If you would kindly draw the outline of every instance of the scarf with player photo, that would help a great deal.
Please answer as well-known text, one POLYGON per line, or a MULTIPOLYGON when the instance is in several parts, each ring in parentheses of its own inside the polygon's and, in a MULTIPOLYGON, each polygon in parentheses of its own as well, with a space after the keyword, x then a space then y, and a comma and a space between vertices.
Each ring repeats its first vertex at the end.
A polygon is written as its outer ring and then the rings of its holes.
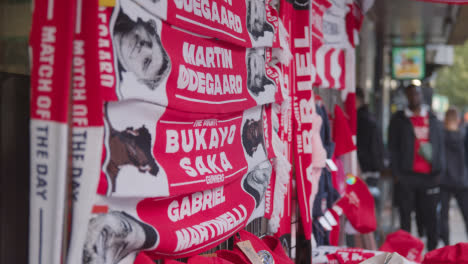
POLYGON ((153 15, 170 24, 182 29, 206 36, 212 37, 244 47, 279 47, 279 21, 276 9, 270 4, 271 0, 240 0, 236 1, 230 0, 177 0, 175 1, 163 0, 150 1, 146 0, 131 0, 153 15))
POLYGON ((150 13, 134 2, 129 1, 117 1, 116 7, 100 8, 99 68, 101 72, 101 85, 105 87, 103 91, 104 101, 114 101, 128 99, 139 99, 181 111, 211 113, 223 113, 241 111, 259 105, 283 101, 280 84, 280 72, 278 68, 268 65, 272 58, 272 48, 246 48, 216 39, 201 36, 166 23, 150 13))
POLYGON ((102 117, 102 103, 99 86, 99 73, 93 69, 98 62, 97 42, 98 34, 97 22, 98 18, 98 0, 90 0, 86 1, 77 1, 77 9, 83 11, 77 13, 73 44, 72 115, 72 132, 71 136, 72 144, 71 161, 72 189, 71 193, 72 198, 71 223, 71 232, 67 264, 82 263, 82 245, 84 244, 88 221, 91 215, 91 210, 96 198, 96 192, 101 166, 102 143, 104 134, 104 127, 102 117))
POLYGON ((281 217, 284 216, 284 210, 285 200, 292 175, 292 168, 291 163, 292 159, 291 152, 292 130, 290 129, 292 125, 291 101, 288 96, 287 100, 281 105, 274 104, 265 108, 272 111, 267 111, 271 117, 270 119, 272 124, 271 135, 273 151, 276 157, 272 160, 273 168, 272 178, 266 194, 265 213, 265 218, 269 219, 269 231, 272 233, 276 233, 280 227, 281 217))
MULTIPOLYGON (((271 140, 271 121, 263 107, 257 107, 241 112, 226 114, 203 114, 180 112, 142 101, 132 100, 107 103, 105 107, 105 129, 102 171, 98 188, 98 194, 117 197, 162 197, 178 195, 222 186, 234 181, 256 166, 274 157, 271 140)), ((262 175, 256 175, 255 180, 262 181, 262 175)))
POLYGON ((268 160, 250 169, 247 173, 226 185, 187 194, 165 198, 124 198, 100 196, 93 210, 93 215, 89 222, 83 253, 83 263, 109 263, 104 260, 112 260, 113 264, 126 263, 132 263, 139 251, 144 251, 146 256, 151 259, 166 258, 172 259, 192 256, 216 246, 227 239, 246 226, 254 217, 257 211, 264 211, 263 202, 266 188, 271 172, 271 165, 268 160), (263 181, 259 182, 260 177, 263 181))
POLYGON ((29 263, 60 263, 62 255, 62 245, 64 218, 67 166, 67 150, 69 95, 71 79, 73 38, 73 32, 75 21, 76 1, 57 1, 35 0, 29 42, 31 69, 30 134, 31 144, 30 156, 31 160, 30 188, 29 243, 29 263))

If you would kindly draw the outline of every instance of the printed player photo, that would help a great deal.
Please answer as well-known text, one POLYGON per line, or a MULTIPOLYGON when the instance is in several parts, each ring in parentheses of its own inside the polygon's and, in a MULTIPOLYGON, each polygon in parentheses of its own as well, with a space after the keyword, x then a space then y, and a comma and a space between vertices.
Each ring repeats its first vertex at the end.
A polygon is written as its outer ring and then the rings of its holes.
POLYGON ((247 29, 251 37, 256 41, 261 37, 264 37, 266 32, 270 32, 270 33, 274 34, 274 30, 273 26, 268 23, 266 17, 266 13, 265 2, 262 0, 247 0, 247 22, 246 20, 247 29))
POLYGON ((83 254, 83 264, 117 264, 132 253, 137 253, 138 251, 151 248, 155 246, 158 240, 158 234, 152 227, 136 219, 127 213, 118 211, 112 211, 106 214, 102 214, 95 217, 90 220, 86 237, 83 254))
POLYGON ((244 148, 248 155, 252 157, 257 150, 259 146, 263 147, 264 136, 263 133, 263 125, 262 120, 247 119, 243 126, 242 133, 242 143, 244 148))
POLYGON ((116 182, 117 176, 121 168, 126 165, 130 165, 134 166, 142 173, 148 173, 153 176, 157 176, 159 169, 158 165, 156 163, 151 150, 151 136, 148 130, 144 125, 136 129, 129 127, 122 131, 119 131, 112 127, 106 115, 106 121, 110 130, 108 144, 110 151, 110 158, 106 168, 106 172, 109 178, 110 184, 112 187, 112 192, 116 192, 116 182))
POLYGON ((269 184, 272 171, 272 167, 269 161, 264 161, 258 165, 251 171, 247 175, 244 180, 243 185, 244 189, 255 199, 256 209, 260 205, 264 197, 269 184))
POLYGON ((247 65, 247 89, 254 95, 258 97, 260 93, 265 91, 266 86, 270 85, 275 86, 275 83, 266 76, 265 62, 265 58, 264 49, 248 49, 246 57, 247 65))
POLYGON ((147 86, 150 90, 154 90, 164 79, 170 73, 171 64, 169 56, 163 46, 156 27, 156 21, 152 20, 144 21, 139 17, 136 22, 120 10, 113 28, 113 42, 118 60, 118 69, 121 80, 124 72, 130 72, 134 74, 136 79, 141 83, 147 86))

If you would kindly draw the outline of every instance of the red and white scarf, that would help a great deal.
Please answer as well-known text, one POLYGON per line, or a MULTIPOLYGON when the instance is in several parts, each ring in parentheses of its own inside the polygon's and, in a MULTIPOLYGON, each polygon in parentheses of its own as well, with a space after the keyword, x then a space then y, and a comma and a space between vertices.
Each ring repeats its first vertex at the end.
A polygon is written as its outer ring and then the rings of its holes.
POLYGON ((155 1, 131 0, 152 14, 167 22, 168 23, 183 29, 189 30, 195 33, 213 37, 245 47, 279 47, 278 30, 279 22, 276 10, 269 3, 272 1, 258 0, 249 0, 235 1, 231 0, 195 1, 176 0, 176 1, 161 0, 155 1))
POLYGON ((277 68, 267 65, 272 56, 272 48, 247 48, 192 33, 184 29, 178 28, 161 20, 131 1, 118 1, 115 8, 100 9, 101 25, 110 27, 101 30, 100 49, 100 68, 103 73, 103 85, 107 87, 103 92, 104 100, 111 101, 129 99, 139 99, 182 111, 193 112, 216 113, 241 111, 259 105, 282 101, 280 89, 279 73, 277 68))
POLYGON ((206 38, 176 27, 148 13, 135 1, 119 1, 115 10, 103 7, 97 8, 95 1, 79 2, 75 22, 75 6, 43 1, 36 3, 31 41, 33 67, 32 72, 32 182, 39 182, 31 192, 31 262, 59 263, 61 253, 62 227, 65 198, 67 129, 69 72, 73 68, 72 143, 72 191, 73 195, 69 263, 86 263, 105 259, 117 263, 133 259, 139 250, 145 250, 151 258, 173 258, 193 255, 215 246, 226 239, 253 219, 264 215, 266 189, 271 177, 272 161, 276 170, 275 196, 272 218, 279 218, 290 178, 290 158, 283 157, 289 137, 273 131, 272 116, 286 119, 278 107, 264 106, 274 102, 281 104, 285 97, 282 87, 282 74, 278 67, 269 66, 273 49, 240 47, 214 39, 216 34, 206 38), (149 54, 135 58, 135 51, 141 52, 147 46, 153 48, 149 54), (115 46, 126 44, 132 49, 121 49, 115 46), (126 11, 124 24, 118 19, 126 11), (213 98, 205 98, 211 88, 213 98), (40 198, 48 200, 42 206, 40 198), (131 38, 122 37, 130 32, 131 38), (194 99, 187 104, 190 95, 194 99))
POLYGON ((82 11, 77 14, 74 33, 73 52, 72 121, 72 131, 71 138, 72 144, 71 163, 72 189, 71 227, 71 231, 67 263, 82 263, 82 249, 86 236, 87 224, 91 216, 91 210, 97 197, 96 193, 101 165, 102 144, 104 133, 104 125, 102 117, 102 104, 99 72, 94 69, 98 63, 98 28, 96 27, 98 19, 98 0, 93 0, 87 1, 77 1, 77 9, 82 11))
POLYGON ((31 141, 30 210, 29 263, 60 263, 62 252, 62 234, 64 218, 67 158, 68 117, 69 85, 71 81, 72 51, 76 4, 76 1, 53 1, 38 0, 34 1, 33 22, 29 42, 31 66, 31 106, 30 137, 31 141))

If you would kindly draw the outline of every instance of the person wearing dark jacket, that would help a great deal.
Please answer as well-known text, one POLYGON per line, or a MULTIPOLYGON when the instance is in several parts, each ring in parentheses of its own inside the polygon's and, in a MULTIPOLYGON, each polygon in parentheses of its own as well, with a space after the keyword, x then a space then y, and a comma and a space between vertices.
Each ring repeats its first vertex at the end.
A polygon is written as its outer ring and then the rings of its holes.
POLYGON ((405 110, 396 112, 390 120, 388 145, 390 153, 392 173, 400 188, 395 194, 401 202, 399 208, 401 229, 411 232, 411 214, 417 205, 421 210, 424 227, 428 237, 427 244, 428 251, 436 248, 438 241, 437 207, 440 194, 439 182, 441 173, 445 170, 445 159, 444 136, 442 124, 430 110, 428 106, 422 104, 422 96, 420 86, 411 85, 405 88, 405 93, 408 100, 408 106, 405 110))
POLYGON ((357 120, 357 151, 361 172, 366 173, 378 172, 382 170, 383 166, 383 145, 382 138, 379 132, 377 124, 374 118, 368 109, 368 107, 365 103, 363 91, 357 87, 356 94, 357 120))
POLYGON ((356 138, 358 159, 362 177, 366 182, 374 198, 377 212, 377 215, 380 215, 381 207, 380 191, 378 187, 378 184, 380 176, 380 172, 383 168, 383 141, 376 121, 365 103, 365 98, 363 90, 359 86, 356 90, 357 124, 357 133, 356 138))
POLYGON ((441 215, 440 236, 446 246, 450 245, 448 217, 451 197, 455 197, 460 208, 465 222, 466 231, 468 232, 468 173, 466 155, 467 157, 467 151, 462 132, 459 127, 460 123, 459 112, 454 108, 450 108, 445 115, 445 150, 447 161, 447 165, 440 182, 441 192, 441 215))

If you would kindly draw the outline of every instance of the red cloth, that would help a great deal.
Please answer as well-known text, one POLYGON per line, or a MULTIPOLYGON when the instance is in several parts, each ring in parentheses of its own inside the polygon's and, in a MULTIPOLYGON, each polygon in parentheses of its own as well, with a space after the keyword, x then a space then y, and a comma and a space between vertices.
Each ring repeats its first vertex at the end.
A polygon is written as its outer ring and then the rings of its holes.
POLYGON ((345 154, 350 152, 356 150, 356 147, 353 141, 352 136, 353 135, 347 119, 344 114, 342 109, 337 105, 335 105, 334 113, 333 126, 332 136, 334 141, 336 145, 335 150, 335 156, 338 157, 345 154))
POLYGON ((289 258, 286 253, 285 250, 282 245, 278 238, 273 236, 266 236, 262 238, 262 241, 275 253, 279 256, 283 258, 289 259, 289 258))
POLYGON ((366 183, 359 178, 354 176, 348 175, 346 181, 345 196, 339 200, 336 205, 342 208, 344 213, 354 228, 361 233, 368 233, 374 231, 377 225, 376 221, 374 199, 368 189, 366 183))
POLYGON ((423 264, 468 264, 468 243, 460 243, 452 246, 447 246, 427 253, 424 258, 423 264))
MULTIPOLYGON (((140 252, 136 257, 134 261, 134 264, 154 264, 154 260, 153 262, 144 252, 140 252)), ((176 264, 181 262, 179 262, 170 260, 168 261, 164 261, 164 264, 176 264)))
MULTIPOLYGON (((235 235, 234 238, 234 244, 243 241, 250 241, 254 249, 257 253, 262 250, 270 253, 274 259, 275 263, 290 264, 295 263, 287 257, 285 253, 277 253, 279 250, 277 246, 274 249, 270 248, 268 244, 272 245, 272 242, 270 240, 267 244, 256 236, 244 230, 238 232, 239 236, 235 235)), ((239 256, 244 260, 246 264, 251 262, 247 258, 236 245, 232 251, 239 256)), ((238 263, 238 257, 230 253, 230 258, 226 258, 222 256, 220 256, 234 263, 238 263)))
POLYGON ((396 252, 409 260, 414 261, 420 262, 422 259, 422 253, 424 248, 424 244, 419 238, 413 237, 410 233, 400 230, 388 235, 384 243, 380 248, 379 251, 392 252, 396 252))
POLYGON ((427 113, 425 116, 411 116, 410 119, 413 126, 415 135, 414 152, 413 171, 419 173, 426 173, 424 174, 430 173, 432 169, 431 164, 424 159, 419 153, 419 150, 421 143, 425 143, 429 142, 429 117, 427 113))

